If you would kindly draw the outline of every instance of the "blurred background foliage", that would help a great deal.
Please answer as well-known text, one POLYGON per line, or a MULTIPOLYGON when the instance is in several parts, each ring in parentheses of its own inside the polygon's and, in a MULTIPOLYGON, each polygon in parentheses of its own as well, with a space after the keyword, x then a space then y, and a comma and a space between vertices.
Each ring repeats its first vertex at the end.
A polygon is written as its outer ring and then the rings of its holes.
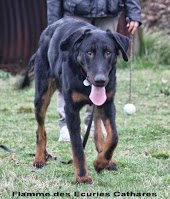
MULTIPOLYGON (((160 68, 164 67, 165 68, 170 69, 170 13, 170 1, 168 0, 156 0, 152 1, 150 0, 141 0, 142 14, 142 25, 135 34, 134 39, 134 46, 133 67, 136 68, 160 68)), ((121 60, 119 60, 118 65, 118 67, 123 68, 128 67, 130 62, 126 63, 125 63, 121 60)))

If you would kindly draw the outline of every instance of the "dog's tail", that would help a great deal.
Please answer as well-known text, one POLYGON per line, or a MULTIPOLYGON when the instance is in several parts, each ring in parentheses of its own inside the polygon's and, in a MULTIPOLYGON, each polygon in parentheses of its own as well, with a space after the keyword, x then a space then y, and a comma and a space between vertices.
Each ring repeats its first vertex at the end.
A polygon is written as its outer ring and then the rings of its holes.
POLYGON ((31 82, 34 78, 34 63, 36 55, 36 54, 37 53, 33 54, 29 61, 25 71, 23 75, 23 77, 20 81, 19 86, 18 84, 18 89, 23 89, 30 86, 31 82))

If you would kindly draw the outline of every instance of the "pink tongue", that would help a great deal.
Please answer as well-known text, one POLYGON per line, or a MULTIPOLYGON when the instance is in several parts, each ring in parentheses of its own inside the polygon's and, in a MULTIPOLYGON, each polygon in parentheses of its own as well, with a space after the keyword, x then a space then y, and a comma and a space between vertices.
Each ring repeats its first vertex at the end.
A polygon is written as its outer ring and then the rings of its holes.
POLYGON ((93 103, 94 104, 98 106, 100 106, 105 103, 106 99, 107 99, 106 94, 106 92, 105 87, 96 87, 93 85, 92 84, 91 92, 89 97, 90 99, 93 103))

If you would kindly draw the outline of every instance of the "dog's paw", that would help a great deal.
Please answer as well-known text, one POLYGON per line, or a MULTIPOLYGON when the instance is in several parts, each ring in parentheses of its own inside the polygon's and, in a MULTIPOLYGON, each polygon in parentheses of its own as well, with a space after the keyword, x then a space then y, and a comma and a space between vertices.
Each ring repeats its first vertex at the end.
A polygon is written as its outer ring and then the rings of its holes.
POLYGON ((100 158, 100 160, 98 160, 98 157, 94 162, 94 167, 95 169, 98 173, 105 168, 106 168, 107 164, 108 166, 108 161, 104 159, 103 160, 102 162, 100 158))
POLYGON ((36 155, 34 160, 33 165, 34 167, 42 169, 41 168, 46 164, 47 158, 46 160, 46 155, 44 154, 42 155, 36 155))
POLYGON ((38 162, 34 161, 33 164, 34 167, 41 169, 46 163, 47 162, 38 162))
POLYGON ((90 184, 94 183, 92 182, 92 178, 89 176, 85 176, 79 177, 81 176, 76 176, 76 183, 81 184, 90 184))
POLYGON ((116 163, 115 162, 111 160, 107 166, 104 168, 111 171, 113 170, 117 170, 118 169, 116 163))
POLYGON ((46 152, 45 155, 46 161, 50 160, 51 158, 52 160, 52 155, 46 152))

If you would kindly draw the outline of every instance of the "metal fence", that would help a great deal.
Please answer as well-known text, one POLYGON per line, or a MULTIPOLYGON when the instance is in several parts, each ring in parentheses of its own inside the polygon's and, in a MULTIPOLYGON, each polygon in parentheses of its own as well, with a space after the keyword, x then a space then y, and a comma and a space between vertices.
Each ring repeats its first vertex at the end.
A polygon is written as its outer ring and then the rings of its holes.
POLYGON ((46 0, 0 0, 0 69, 10 72, 14 74, 18 73, 24 68, 28 61, 30 57, 35 51, 38 43, 39 37, 42 31, 46 26, 47 22, 46 21, 47 16, 46 15, 46 0))

